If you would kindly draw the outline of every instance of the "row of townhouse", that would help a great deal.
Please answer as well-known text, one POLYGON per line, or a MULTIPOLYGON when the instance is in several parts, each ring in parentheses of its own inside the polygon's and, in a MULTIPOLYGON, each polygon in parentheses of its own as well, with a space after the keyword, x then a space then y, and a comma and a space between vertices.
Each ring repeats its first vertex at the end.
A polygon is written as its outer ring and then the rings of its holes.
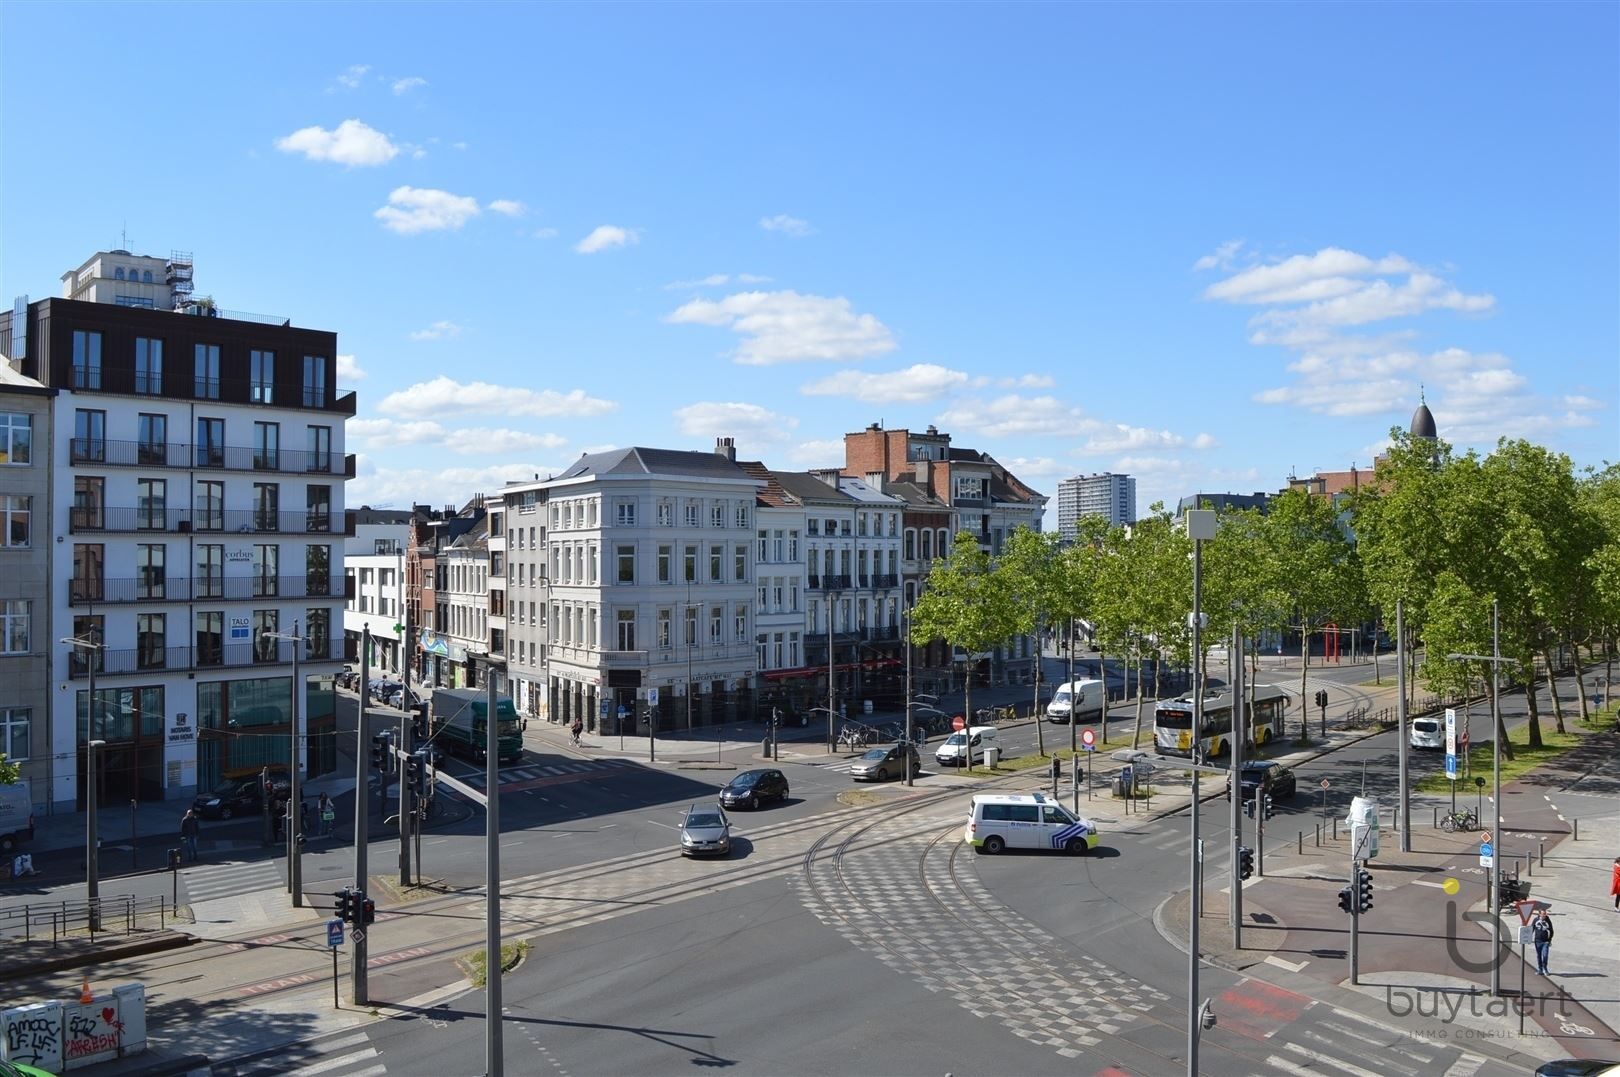
POLYGON ((342 541, 353 524, 344 507, 344 487, 355 461, 344 453, 344 423, 355 411, 355 396, 336 392, 336 334, 293 326, 288 320, 225 312, 191 294, 191 256, 150 257, 119 250, 99 253, 63 277, 62 296, 32 303, 23 296, 0 326, 0 505, 5 517, 0 549, 0 752, 19 764, 35 804, 53 811, 79 806, 92 779, 104 803, 182 797, 293 756, 293 692, 300 692, 300 764, 313 774, 335 766, 335 673, 344 659, 342 541), (85 747, 92 740, 105 744, 91 772, 85 747), (293 685, 295 646, 304 684, 293 685))
MULTIPOLYGON (((792 715, 826 703, 830 685, 845 713, 899 705, 903 684, 905 618, 935 557, 947 556, 956 531, 968 529, 993 553, 1017 527, 1039 528, 1045 500, 986 454, 951 447, 949 435, 873 427, 845 437, 844 467, 804 472, 773 471, 760 461, 737 461, 732 438, 719 438, 714 452, 635 447, 585 455, 559 475, 514 483, 439 512, 419 505, 397 527, 404 546, 403 627, 414 646, 413 678, 441 686, 477 686, 485 658, 504 660, 514 701, 522 712, 601 730, 678 729, 764 715, 773 707, 792 715)), ((1019 639, 979 661, 973 673, 983 681, 1027 680, 1033 673, 1032 641, 1019 639)), ((916 648, 912 661, 921 683, 942 690, 966 674, 942 643, 916 648)), ((348 615, 351 637, 360 622, 355 600, 348 615)))

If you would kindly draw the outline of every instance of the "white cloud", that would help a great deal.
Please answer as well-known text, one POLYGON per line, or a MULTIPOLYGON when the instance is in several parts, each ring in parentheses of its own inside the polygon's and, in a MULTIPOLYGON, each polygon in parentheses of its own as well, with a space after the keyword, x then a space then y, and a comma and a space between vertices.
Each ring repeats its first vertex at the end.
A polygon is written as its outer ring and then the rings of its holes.
POLYGON ((1050 388, 1055 386, 1055 379, 1049 375, 1037 374, 1030 373, 1014 377, 1004 377, 994 380, 997 386, 1003 388, 1050 388))
POLYGON ((846 396, 866 402, 879 403, 919 402, 936 399, 967 383, 969 379, 965 373, 934 364, 915 364, 905 369, 881 374, 849 370, 841 371, 827 378, 801 386, 800 393, 813 396, 846 396))
POLYGON ((845 445, 842 439, 828 439, 824 440, 807 440, 798 442, 783 451, 784 458, 791 464, 802 469, 829 467, 841 467, 844 459, 845 445))
POLYGON ((559 448, 567 444, 567 439, 555 434, 537 434, 510 429, 468 428, 455 431, 446 445, 451 451, 461 455, 492 455, 543 449, 549 450, 559 448))
POLYGON ((992 437, 1037 434, 1071 434, 1083 429, 1086 424, 1080 409, 1064 404, 1051 396, 1031 397, 1010 394, 988 402, 966 401, 938 417, 938 424, 944 428, 973 432, 992 437))
POLYGON ((392 90, 394 94, 401 95, 428 84, 425 78, 411 76, 396 80, 392 84, 392 90))
POLYGON ((1295 255, 1277 263, 1252 267, 1209 286, 1205 292, 1206 297, 1232 302, 1255 303, 1287 302, 1295 290, 1321 280, 1410 271, 1416 268, 1404 258, 1393 254, 1377 261, 1355 252, 1329 247, 1310 255, 1295 255))
POLYGON ((362 380, 367 376, 365 371, 359 366, 355 356, 340 354, 336 356, 336 374, 340 380, 351 383, 362 380))
POLYGON ((600 225, 576 244, 574 249, 581 254, 593 254, 608 249, 633 245, 639 242, 639 231, 612 225, 600 225))
POLYGON ((778 232, 794 237, 802 237, 810 234, 813 230, 807 221, 784 214, 778 214, 770 217, 760 218, 759 225, 763 230, 778 232))
POLYGON ((553 227, 542 227, 534 230, 532 234, 533 238, 540 239, 548 239, 555 238, 558 234, 558 230, 553 227))
POLYGON ((427 420, 402 422, 387 418, 365 419, 350 419, 345 425, 346 436, 362 440, 372 449, 395 448, 408 445, 428 444, 442 442, 445 437, 445 430, 439 423, 427 420))
MULTIPOLYGON (((1153 450, 1171 450, 1185 448, 1188 443, 1186 438, 1169 430, 1155 430, 1118 423, 1114 424, 1087 424, 1092 431, 1091 436, 1076 452, 1092 454, 1153 450)), ((1206 434, 1200 434, 1194 443, 1197 448, 1204 448, 1214 443, 1212 438, 1206 434)))
POLYGON ((1243 240, 1230 240, 1218 246, 1215 251, 1201 257, 1196 261, 1193 267, 1195 271, 1202 271, 1214 268, 1227 268, 1231 266, 1236 256, 1243 247, 1243 240))
POLYGON ((278 150, 288 153, 299 153, 314 161, 329 161, 354 167, 382 166, 401 151, 387 136, 357 119, 345 119, 335 129, 327 130, 318 126, 305 127, 277 140, 274 144, 278 150))
POLYGON ((1027 483, 1034 477, 1059 477, 1066 478, 1072 476, 1074 470, 1072 466, 1064 464, 1052 457, 1018 457, 1007 459, 998 457, 998 461, 1011 473, 1027 483))
POLYGON ((578 389, 564 393, 549 389, 537 390, 479 382, 462 383, 441 375, 429 381, 419 383, 385 397, 378 409, 386 413, 409 417, 478 412, 496 415, 524 415, 547 418, 563 416, 574 418, 598 416, 618 410, 615 402, 590 397, 578 389))
POLYGON ((756 284, 771 283, 773 278, 766 276, 748 273, 739 273, 736 278, 737 282, 741 284, 756 284))
POLYGON ((496 213, 512 217, 520 217, 526 214, 527 208, 523 202, 509 199, 497 199, 486 204, 489 210, 496 213))
POLYGON ((470 197, 460 196, 441 190, 400 186, 389 194, 389 204, 376 210, 373 215, 389 229, 403 235, 435 230, 460 229, 468 219, 480 213, 477 201, 470 197))
POLYGON ((664 286, 665 290, 688 290, 698 288, 723 286, 730 282, 730 274, 712 274, 706 277, 692 280, 681 280, 672 282, 664 286))
POLYGON ((666 321, 675 324, 695 324, 731 328, 743 338, 734 356, 736 362, 750 366, 809 360, 850 361, 894 351, 896 344, 889 329, 871 314, 854 314, 849 299, 800 294, 791 290, 772 292, 754 291, 734 294, 717 301, 694 298, 667 316, 666 321))
POLYGON ((370 65, 357 64, 349 67, 342 73, 336 76, 336 82, 343 88, 352 90, 357 88, 362 84, 364 77, 370 70, 370 65))
POLYGON ((696 437, 735 436, 740 443, 773 443, 786 440, 800 421, 795 417, 773 412, 758 405, 734 402, 699 402, 677 409, 674 414, 682 434, 696 437))
POLYGON ((413 331, 409 334, 410 339, 418 341, 435 340, 455 337, 461 333, 462 327, 452 321, 446 320, 439 320, 426 328, 413 331))
POLYGON ((437 467, 424 469, 379 467, 377 458, 362 454, 357 457, 357 478, 349 480, 345 488, 345 500, 352 505, 360 504, 408 506, 413 504, 446 505, 463 505, 473 493, 496 491, 509 482, 532 481, 536 474, 543 478, 563 471, 564 464, 527 462, 498 464, 485 467, 437 467))

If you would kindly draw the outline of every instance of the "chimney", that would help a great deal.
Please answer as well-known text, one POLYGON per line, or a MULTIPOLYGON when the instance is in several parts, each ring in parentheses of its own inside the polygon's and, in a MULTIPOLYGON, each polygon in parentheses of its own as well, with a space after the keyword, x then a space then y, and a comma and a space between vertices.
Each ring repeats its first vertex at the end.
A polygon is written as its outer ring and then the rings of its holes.
POLYGON ((926 459, 915 460, 915 481, 923 489, 925 493, 932 494, 930 467, 930 462, 926 459))
POLYGON ((716 443, 715 452, 729 461, 734 463, 736 458, 735 442, 733 437, 716 437, 716 443))

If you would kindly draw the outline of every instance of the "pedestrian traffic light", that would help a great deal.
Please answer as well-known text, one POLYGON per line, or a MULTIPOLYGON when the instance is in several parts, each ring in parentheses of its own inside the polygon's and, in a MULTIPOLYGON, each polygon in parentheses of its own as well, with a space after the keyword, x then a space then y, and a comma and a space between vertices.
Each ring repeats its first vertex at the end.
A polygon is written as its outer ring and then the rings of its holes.
POLYGON ((354 912, 352 888, 346 887, 334 894, 335 900, 334 912, 337 918, 345 922, 351 922, 354 912))
POLYGON ((1256 809, 1256 799, 1252 799, 1245 800, 1243 806, 1245 815, 1251 819, 1255 817, 1256 809))
POLYGON ((1055 780, 1061 777, 1062 765, 1061 757, 1054 754, 1051 759, 1050 767, 1052 776, 1055 780))
POLYGON ((167 865, 169 870, 176 871, 181 867, 181 850, 176 848, 167 849, 167 865))
POLYGON ((413 709, 411 720, 411 729, 413 741, 419 742, 428 739, 428 723, 426 713, 426 704, 417 704, 413 709))
POLYGON ((1338 891, 1339 902, 1339 906, 1342 911, 1346 913, 1350 913, 1354 911, 1354 905, 1352 897, 1352 887, 1346 886, 1338 891))
POLYGON ((357 911, 359 926, 370 926, 375 920, 375 901, 363 895, 359 895, 360 899, 357 911))
POLYGON ((1266 793, 1263 798, 1263 817, 1270 820, 1275 814, 1275 809, 1272 794, 1266 793))
POLYGON ((1364 869, 1359 869, 1357 875, 1357 899, 1359 912, 1367 912, 1373 908, 1373 889, 1371 873, 1364 869))
POLYGON ((1241 880, 1248 880, 1254 873, 1255 858, 1253 849, 1241 846, 1238 850, 1239 858, 1239 875, 1241 880))

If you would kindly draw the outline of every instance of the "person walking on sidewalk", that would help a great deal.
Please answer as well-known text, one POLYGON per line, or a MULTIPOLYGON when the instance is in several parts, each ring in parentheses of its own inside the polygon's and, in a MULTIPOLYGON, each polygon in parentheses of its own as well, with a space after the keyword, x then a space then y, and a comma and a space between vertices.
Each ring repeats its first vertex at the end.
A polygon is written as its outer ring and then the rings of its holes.
POLYGON ((180 832, 184 850, 192 862, 196 862, 198 858, 198 836, 200 828, 199 821, 193 809, 187 809, 180 823, 180 832))
POLYGON ((582 719, 576 717, 570 728, 571 738, 572 745, 576 748, 580 746, 580 740, 584 727, 582 719))
POLYGON ((1620 857, 1616 857, 1612 868, 1611 881, 1611 894, 1614 900, 1614 906, 1616 910, 1620 910, 1620 857))
POLYGON ((1538 908, 1531 925, 1532 937, 1536 954, 1538 974, 1545 976, 1549 974, 1548 967, 1550 948, 1554 935, 1554 926, 1545 908, 1538 908))
POLYGON ((335 819, 335 813, 332 800, 327 792, 323 791, 319 796, 318 805, 319 824, 317 833, 321 837, 331 837, 333 823, 335 819))

